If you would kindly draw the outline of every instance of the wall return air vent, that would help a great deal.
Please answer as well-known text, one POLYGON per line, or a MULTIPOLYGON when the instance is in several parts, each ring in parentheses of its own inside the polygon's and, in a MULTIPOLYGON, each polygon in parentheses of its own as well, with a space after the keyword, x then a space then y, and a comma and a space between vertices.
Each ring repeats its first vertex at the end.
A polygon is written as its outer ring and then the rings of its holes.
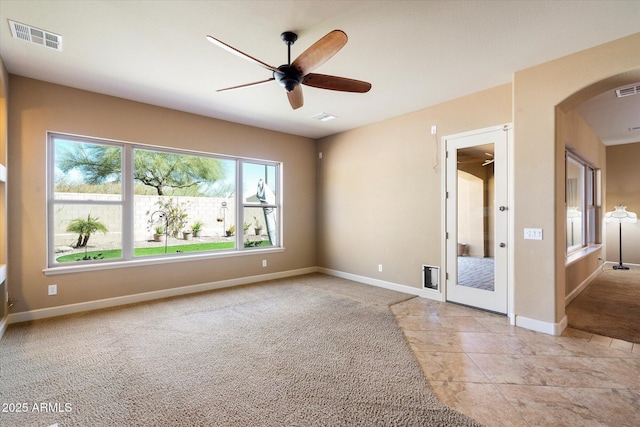
POLYGON ((14 21, 8 20, 10 25, 11 31, 13 37, 19 39, 56 50, 61 51, 62 49, 62 36, 43 30, 23 24, 14 21))

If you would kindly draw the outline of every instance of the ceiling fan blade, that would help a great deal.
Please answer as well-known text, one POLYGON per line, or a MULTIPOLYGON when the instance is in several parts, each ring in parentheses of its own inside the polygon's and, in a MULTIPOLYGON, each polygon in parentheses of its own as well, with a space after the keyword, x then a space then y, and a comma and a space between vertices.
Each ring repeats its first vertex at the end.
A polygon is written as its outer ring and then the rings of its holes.
POLYGON ((368 92, 372 86, 370 83, 362 81, 346 78, 328 75, 311 73, 305 76, 302 83, 309 86, 325 89, 332 90, 349 92, 364 93, 368 92))
POLYGON ((264 84, 275 80, 273 77, 268 79, 261 81, 250 83, 245 84, 236 86, 219 89, 215 92, 221 92, 230 90, 237 89, 264 84))
POLYGON ((325 62, 338 52, 347 42, 347 34, 340 30, 333 30, 311 46, 295 59, 291 65, 295 67, 302 76, 306 75, 325 62))
POLYGON ((299 108, 302 107, 304 102, 302 89, 300 85, 299 85, 295 87, 295 89, 290 92, 287 93, 287 95, 289 102, 291 106, 294 110, 299 108))
POLYGON ((254 63, 272 71, 278 71, 278 69, 246 54, 223 42, 209 35, 205 36, 210 42, 231 53, 244 59, 254 63))

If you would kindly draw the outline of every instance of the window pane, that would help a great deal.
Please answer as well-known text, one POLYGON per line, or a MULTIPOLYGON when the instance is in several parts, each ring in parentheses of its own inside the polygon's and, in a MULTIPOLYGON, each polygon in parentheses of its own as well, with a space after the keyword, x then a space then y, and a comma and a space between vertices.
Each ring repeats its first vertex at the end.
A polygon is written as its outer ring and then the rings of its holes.
POLYGON ((121 174, 122 166, 122 147, 73 141, 55 138, 54 143, 54 157, 55 161, 54 180, 54 199, 59 200, 121 200, 122 196, 121 174))
POLYGON ((567 249, 572 250, 583 246, 583 239, 584 197, 585 192, 584 187, 584 167, 578 162, 571 157, 567 157, 566 175, 567 177, 566 183, 567 223, 567 249))
POLYGON ((261 208, 255 207, 245 207, 244 212, 243 242, 245 248, 258 247, 269 247, 278 245, 277 227, 277 209, 270 207, 261 208))
POLYGON ((596 235, 596 208, 590 205, 587 209, 587 227, 588 233, 587 244, 591 244, 595 243, 596 235))
POLYGON ((276 166, 272 165, 243 162, 242 173, 243 171, 243 197, 244 203, 259 203, 276 204, 277 196, 276 166))
POLYGON ((234 230, 235 226, 235 161, 205 156, 189 155, 148 150, 136 149, 134 153, 134 176, 135 180, 134 211, 134 256, 150 256, 174 253, 226 250, 235 248, 234 230))
POLYGON ((586 206, 593 206, 595 203, 594 197, 595 187, 595 172, 593 168, 587 166, 587 173, 586 186, 587 184, 586 193, 586 206))
POLYGON ((122 209, 120 205, 101 205, 55 204, 53 208, 53 237, 56 263, 122 258, 122 209))

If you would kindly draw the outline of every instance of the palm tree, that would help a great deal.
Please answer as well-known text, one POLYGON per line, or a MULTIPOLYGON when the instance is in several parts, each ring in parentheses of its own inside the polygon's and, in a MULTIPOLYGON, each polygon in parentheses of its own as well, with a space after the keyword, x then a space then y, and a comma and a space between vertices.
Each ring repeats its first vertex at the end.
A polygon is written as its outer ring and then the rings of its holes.
POLYGON ((105 235, 108 231, 107 227, 103 223, 98 221, 99 217, 93 217, 89 214, 86 219, 82 218, 77 218, 70 221, 66 231, 78 233, 78 239, 75 247, 78 248, 86 247, 92 233, 101 232, 105 235))

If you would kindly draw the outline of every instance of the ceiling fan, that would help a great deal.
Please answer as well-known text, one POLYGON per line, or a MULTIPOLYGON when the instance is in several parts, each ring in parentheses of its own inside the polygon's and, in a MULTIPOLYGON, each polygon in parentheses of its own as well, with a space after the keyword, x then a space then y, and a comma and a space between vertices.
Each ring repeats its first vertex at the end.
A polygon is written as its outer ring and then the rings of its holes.
POLYGON ((494 155, 491 153, 484 153, 485 155, 489 157, 489 158, 485 160, 482 164, 483 167, 491 164, 495 162, 494 155))
POLYGON ((216 90, 218 92, 258 85, 270 82, 275 80, 285 88, 290 105, 294 109, 302 107, 304 102, 301 84, 318 88, 339 91, 361 93, 368 92, 371 88, 371 84, 363 81, 329 75, 312 73, 312 71, 336 54, 346 43, 348 39, 346 33, 340 30, 333 30, 320 39, 291 62, 291 47, 297 39, 297 35, 289 31, 281 33, 281 38, 288 48, 288 63, 278 67, 274 67, 248 55, 233 47, 211 36, 205 37, 212 43, 244 59, 270 70, 274 75, 270 78, 265 80, 216 90))

